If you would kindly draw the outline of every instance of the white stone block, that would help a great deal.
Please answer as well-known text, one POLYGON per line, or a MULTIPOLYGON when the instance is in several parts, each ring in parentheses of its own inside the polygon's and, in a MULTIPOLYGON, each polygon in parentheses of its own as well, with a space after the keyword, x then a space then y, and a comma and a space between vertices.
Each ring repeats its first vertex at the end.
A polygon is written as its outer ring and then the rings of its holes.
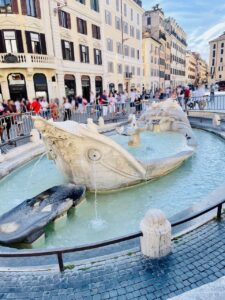
POLYGON ((221 120, 220 115, 216 114, 215 114, 212 121, 213 121, 213 126, 215 127, 219 127, 221 124, 221 120))
POLYGON ((32 129, 31 132, 31 139, 30 137, 31 142, 35 143, 39 143, 40 141, 41 140, 39 131, 36 129, 32 129))
POLYGON ((104 118, 103 117, 99 117, 98 121, 98 125, 101 127, 103 127, 105 125, 104 118))
POLYGON ((141 237, 141 249, 142 253, 150 258, 155 259, 163 257, 167 255, 171 252, 171 224, 166 218, 164 214, 161 210, 156 209, 152 209, 147 212, 144 218, 141 222, 140 227, 144 237, 141 237))

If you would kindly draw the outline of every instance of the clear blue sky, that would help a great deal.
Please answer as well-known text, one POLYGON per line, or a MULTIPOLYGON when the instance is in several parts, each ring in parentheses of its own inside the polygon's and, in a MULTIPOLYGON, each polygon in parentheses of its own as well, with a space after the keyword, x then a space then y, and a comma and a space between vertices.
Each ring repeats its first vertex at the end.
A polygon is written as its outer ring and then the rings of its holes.
POLYGON ((159 3, 161 8, 164 10, 166 16, 174 17, 177 21, 188 34, 188 48, 194 51, 200 52, 204 58, 208 61, 209 49, 208 42, 218 36, 222 34, 225 30, 225 2, 221 0, 177 0, 143 0, 143 6, 146 10, 151 9, 153 5, 159 3))

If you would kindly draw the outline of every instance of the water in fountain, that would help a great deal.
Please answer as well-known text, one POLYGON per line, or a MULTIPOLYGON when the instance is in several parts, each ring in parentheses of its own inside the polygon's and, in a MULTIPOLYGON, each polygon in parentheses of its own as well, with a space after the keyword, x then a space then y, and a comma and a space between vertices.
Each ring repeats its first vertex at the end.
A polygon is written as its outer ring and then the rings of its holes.
POLYGON ((96 163, 94 160, 92 165, 93 167, 93 173, 92 171, 93 177, 93 181, 95 189, 94 196, 94 201, 95 217, 96 218, 92 219, 90 223, 92 227, 96 230, 102 230, 106 225, 106 221, 99 217, 98 210, 98 206, 97 189, 97 185, 96 178, 97 174, 96 169, 96 163))
POLYGON ((36 168, 44 157, 47 155, 48 151, 45 151, 38 159, 35 163, 31 170, 30 175, 29 175, 25 190, 27 191, 28 190, 31 183, 32 178, 35 170, 36 170, 36 168))

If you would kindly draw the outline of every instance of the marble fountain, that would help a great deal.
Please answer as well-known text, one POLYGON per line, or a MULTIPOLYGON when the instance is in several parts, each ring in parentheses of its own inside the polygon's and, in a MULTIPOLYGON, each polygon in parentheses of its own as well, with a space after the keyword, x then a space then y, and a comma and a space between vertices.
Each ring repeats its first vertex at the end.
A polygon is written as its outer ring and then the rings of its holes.
MULTIPOLYGON (((25 199, 30 199, 26 214, 37 213, 44 210, 46 218, 41 229, 38 224, 38 234, 44 232, 45 236, 44 242, 35 246, 47 248, 86 244, 120 236, 134 232, 139 229, 140 221, 149 208, 158 208, 162 210, 170 217, 189 207, 207 195, 222 183, 225 167, 222 159, 225 148, 225 143, 212 134, 197 130, 193 131, 185 114, 173 100, 167 100, 160 103, 153 103, 149 110, 144 112, 137 121, 134 116, 130 116, 128 122, 107 124, 101 119, 97 125, 90 120, 85 125, 70 121, 59 123, 45 120, 41 118, 35 118, 35 127, 41 133, 47 155, 33 161, 14 172, 0 182, 1 198, 0 208, 4 214, 0 220, 0 227, 6 221, 15 225, 9 217, 16 213, 25 199), (68 195, 60 195, 56 199, 57 204, 53 204, 51 195, 43 198, 47 201, 38 203, 40 198, 53 187, 67 186, 76 192, 79 186, 81 193, 77 193, 75 198, 68 195), (61 216, 66 213, 66 208, 73 211, 64 222, 61 216), (61 226, 53 226, 49 223, 55 222, 58 217, 62 220, 61 226), (58 211, 58 215, 49 210, 49 201, 58 211), (14 184, 21 187, 15 194, 11 188, 14 184), (29 178, 29 185, 24 187, 22 178, 29 178), (60 211, 60 196, 65 203, 60 211), (4 201, 9 197, 13 200, 10 202, 4 201), (211 164, 214 168, 206 169, 211 164), (85 198, 82 196, 86 189, 85 198), (211 152, 212 147, 217 150, 211 152)), ((22 241, 33 242, 37 234, 33 232, 22 241)), ((12 227, 2 227, 10 233, 10 240, 14 240, 12 227)), ((6 242, 8 237, 4 236, 6 242)))
POLYGON ((159 159, 151 160, 150 157, 145 161, 138 160, 120 145, 102 133, 113 129, 112 125, 108 126, 103 124, 100 126, 93 124, 92 119, 88 120, 87 125, 69 121, 59 123, 48 121, 38 116, 34 120, 35 126, 41 134, 48 152, 48 158, 54 160, 57 166, 70 182, 77 184, 86 186, 87 190, 101 192, 115 190, 132 186, 164 176, 178 167, 186 160, 192 156, 195 150, 196 142, 194 135, 186 115, 175 101, 169 99, 164 102, 153 104, 150 109, 141 116, 140 120, 136 121, 135 117, 131 116, 128 124, 121 126, 121 124, 113 125, 119 134, 130 135, 129 146, 138 147, 141 142, 141 133, 145 131, 158 131, 163 132, 167 131, 180 133, 185 136, 189 148, 174 155, 159 159))

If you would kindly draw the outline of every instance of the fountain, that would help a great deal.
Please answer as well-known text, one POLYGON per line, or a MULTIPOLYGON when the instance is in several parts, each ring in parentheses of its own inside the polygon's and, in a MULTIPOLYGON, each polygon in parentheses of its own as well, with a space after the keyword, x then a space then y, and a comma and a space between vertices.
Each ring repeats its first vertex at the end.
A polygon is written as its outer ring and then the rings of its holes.
MULTIPOLYGON (((79 185, 85 185, 89 191, 95 191, 97 185, 99 192, 115 190, 132 186, 164 176, 177 168, 186 160, 192 156, 195 150, 196 142, 191 127, 185 114, 176 102, 171 99, 161 103, 153 104, 147 112, 143 114, 137 123, 133 117, 129 125, 125 125, 118 131, 122 134, 125 132, 132 137, 129 143, 132 147, 137 147, 141 140, 140 133, 146 131, 153 131, 155 127, 154 124, 157 120, 159 132, 166 131, 179 132, 185 136, 189 148, 171 156, 153 160, 149 156, 147 161, 138 160, 125 149, 110 138, 100 133, 107 131, 103 124, 98 126, 89 121, 87 125, 77 123, 72 121, 60 122, 56 122, 48 121, 39 117, 34 118, 35 126, 40 132, 48 152, 48 157, 53 160, 64 175, 72 182, 79 185), (93 182, 93 164, 96 171, 96 177, 93 182)), ((121 126, 120 125, 114 125, 114 129, 121 126)), ((113 130, 111 125, 110 130, 113 130)))

